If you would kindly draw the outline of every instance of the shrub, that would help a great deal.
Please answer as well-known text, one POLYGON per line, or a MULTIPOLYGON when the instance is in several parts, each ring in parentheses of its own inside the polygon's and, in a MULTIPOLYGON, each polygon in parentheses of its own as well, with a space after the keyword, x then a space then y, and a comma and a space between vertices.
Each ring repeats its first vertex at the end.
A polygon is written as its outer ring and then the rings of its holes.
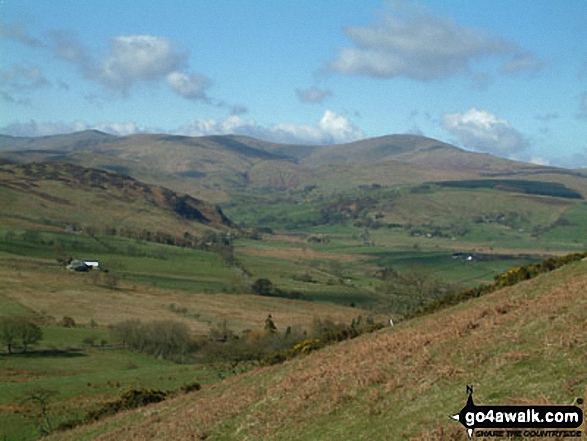
POLYGON ((318 349, 323 346, 323 345, 319 339, 309 339, 301 342, 294 346, 293 351, 295 353, 301 353, 306 354, 318 349))
POLYGON ((71 317, 69 316, 64 316, 61 322, 61 325, 64 327, 71 328, 76 326, 75 320, 71 317))
POLYGON ((201 387, 200 383, 196 382, 190 382, 192 383, 187 383, 181 386, 180 390, 185 393, 189 393, 194 391, 198 391, 202 388, 201 387))
POLYGON ((256 280, 251 287, 254 293, 263 296, 269 296, 273 294, 274 289, 273 284, 269 279, 265 279, 261 278, 256 280))
POLYGON ((92 336, 88 336, 90 337, 86 337, 82 340, 82 344, 86 345, 87 346, 91 346, 91 347, 95 346, 96 337, 92 336))
POLYGON ((167 394, 159 390, 149 389, 136 389, 134 390, 130 390, 122 394, 118 400, 106 404, 94 411, 89 412, 86 419, 89 421, 95 421, 107 416, 115 414, 121 411, 147 406, 146 405, 163 401, 166 398, 167 394))

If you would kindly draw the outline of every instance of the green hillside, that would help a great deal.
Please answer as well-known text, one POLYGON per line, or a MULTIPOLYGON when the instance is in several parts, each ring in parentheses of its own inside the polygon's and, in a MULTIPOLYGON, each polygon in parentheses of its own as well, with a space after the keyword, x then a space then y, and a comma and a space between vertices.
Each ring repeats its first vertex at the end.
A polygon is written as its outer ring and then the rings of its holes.
POLYGON ((474 385, 476 402, 489 405, 543 404, 570 404, 587 393, 587 362, 584 344, 587 338, 587 261, 575 263, 528 281, 429 315, 309 354, 277 366, 261 368, 205 388, 199 392, 175 398, 139 411, 124 413, 97 423, 52 436, 52 440, 88 440, 183 439, 232 440, 253 439, 276 440, 329 440, 352 439, 388 440, 466 440, 466 434, 462 426, 448 418, 466 403, 465 385, 474 385))

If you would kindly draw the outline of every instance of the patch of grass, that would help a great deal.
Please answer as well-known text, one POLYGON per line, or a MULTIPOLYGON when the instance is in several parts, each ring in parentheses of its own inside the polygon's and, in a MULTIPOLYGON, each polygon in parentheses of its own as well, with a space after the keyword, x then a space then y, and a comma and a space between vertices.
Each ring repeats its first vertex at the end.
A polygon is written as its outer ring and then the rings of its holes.
POLYGON ((49 412, 55 426, 66 421, 84 418, 86 412, 96 408, 105 401, 113 400, 124 391, 132 389, 153 388, 164 390, 177 390, 184 384, 196 381, 205 385, 218 380, 217 370, 213 366, 201 365, 185 366, 159 360, 144 355, 110 349, 97 350, 90 351, 49 352, 42 355, 25 354, 16 354, 12 356, 0 356, 0 371, 2 394, 0 394, 0 414, 0 438, 9 440, 36 439, 38 435, 32 418, 26 416, 28 411, 35 410, 31 405, 19 404, 27 391, 40 387, 46 389, 57 391, 57 396, 49 403, 49 412), (3 410, 11 408, 19 411, 13 412, 3 410))
POLYGON ((0 294, 0 309, 2 317, 20 316, 27 316, 31 315, 31 312, 18 303, 0 294))

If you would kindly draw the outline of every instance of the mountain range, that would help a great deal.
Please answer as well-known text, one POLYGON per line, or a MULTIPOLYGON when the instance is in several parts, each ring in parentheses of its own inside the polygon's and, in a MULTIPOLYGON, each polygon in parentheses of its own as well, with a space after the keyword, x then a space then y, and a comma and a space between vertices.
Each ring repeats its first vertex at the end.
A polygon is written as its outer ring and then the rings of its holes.
POLYGON ((351 185, 393 185, 464 179, 480 179, 495 178, 558 182, 587 195, 586 175, 578 170, 571 170, 513 161, 485 154, 470 152, 434 139, 413 135, 390 135, 337 145, 288 145, 271 143, 247 137, 234 135, 191 137, 156 134, 141 134, 119 137, 92 130, 72 134, 31 138, 0 136, 0 156, 15 162, 63 162, 124 173, 146 182, 167 187, 200 198, 218 202, 229 199, 235 193, 261 189, 272 190, 296 190, 312 185, 332 190, 343 189, 351 185))

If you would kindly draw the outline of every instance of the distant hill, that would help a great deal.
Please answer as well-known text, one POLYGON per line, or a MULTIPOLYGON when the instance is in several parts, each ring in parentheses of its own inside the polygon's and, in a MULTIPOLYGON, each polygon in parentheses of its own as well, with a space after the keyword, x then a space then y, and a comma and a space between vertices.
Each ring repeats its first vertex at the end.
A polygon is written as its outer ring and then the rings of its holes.
POLYGON ((145 184, 127 175, 64 163, 40 163, 16 164, 2 163, 0 167, 0 220, 7 225, 21 225, 25 227, 42 226, 49 228, 84 230, 91 229, 101 233, 124 229, 130 237, 134 234, 138 237, 145 232, 166 234, 171 237, 178 237, 185 233, 196 234, 206 230, 221 230, 226 231, 234 226, 217 206, 162 187, 145 184))
MULTIPOLYGON (((144 409, 123 413, 96 423, 53 435, 50 440, 71 440, 198 439, 331 440, 354 439, 387 440, 466 440, 464 427, 449 418, 466 404, 465 385, 473 385, 476 405, 569 405, 587 392, 587 369, 584 344, 587 339, 587 262, 583 261, 471 301, 309 354, 277 366, 260 368, 204 388, 198 392, 180 396, 144 409)), ((539 439, 552 440, 560 438, 546 437, 539 439)))
POLYGON ((9 151, 33 150, 49 151, 53 150, 61 152, 79 149, 86 149, 104 143, 115 142, 118 137, 95 130, 87 130, 70 134, 48 136, 36 137, 15 137, 4 135, 0 135, 0 151, 9 151))
POLYGON ((216 201, 226 200, 236 193, 257 189, 302 189, 310 185, 332 189, 345 186, 370 184, 391 185, 461 179, 523 179, 558 182, 587 196, 587 180, 585 175, 577 171, 517 162, 484 154, 469 152, 434 139, 412 135, 392 135, 368 139, 346 144, 313 146, 277 144, 235 135, 195 137, 142 134, 118 137, 95 131, 86 131, 68 135, 34 138, 0 136, 0 156, 18 162, 58 161, 126 173, 146 182, 171 188, 177 191, 216 201))

